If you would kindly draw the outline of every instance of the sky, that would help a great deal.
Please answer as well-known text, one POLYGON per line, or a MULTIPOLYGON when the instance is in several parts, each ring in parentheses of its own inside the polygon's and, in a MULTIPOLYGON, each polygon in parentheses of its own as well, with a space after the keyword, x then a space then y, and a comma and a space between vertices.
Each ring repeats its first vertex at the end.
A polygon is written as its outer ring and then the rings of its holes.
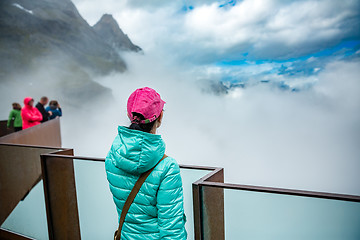
POLYGON ((95 4, 91 1, 75 0, 75 3, 83 17, 92 25, 98 21, 103 13, 112 14, 117 20, 121 28, 127 33, 134 43, 142 47, 147 54, 155 54, 166 59, 170 65, 179 64, 183 65, 185 69, 193 72, 197 79, 207 79, 229 83, 242 82, 253 84, 263 81, 270 81, 283 84, 293 90, 306 89, 317 83, 318 75, 329 62, 344 60, 352 61, 359 59, 360 53, 360 2, 355 0, 338 1, 330 0, 317 1, 311 0, 298 1, 280 0, 206 1, 149 1, 145 3, 137 0, 127 1, 106 0, 99 4, 95 4))

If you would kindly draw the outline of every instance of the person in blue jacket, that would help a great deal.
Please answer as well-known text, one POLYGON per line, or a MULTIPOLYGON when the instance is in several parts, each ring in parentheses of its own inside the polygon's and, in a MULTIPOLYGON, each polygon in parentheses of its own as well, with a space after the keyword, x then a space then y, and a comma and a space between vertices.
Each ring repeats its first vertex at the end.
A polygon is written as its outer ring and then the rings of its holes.
POLYGON ((49 106, 45 108, 46 112, 49 112, 49 110, 52 114, 49 116, 49 120, 53 119, 57 117, 61 117, 62 115, 62 111, 60 105, 56 100, 52 100, 51 102, 50 100, 49 106))
POLYGON ((114 202, 116 206, 119 219, 125 202, 133 187, 141 174, 157 165, 143 184, 130 207, 125 218, 121 233, 121 239, 129 239, 133 240, 148 239, 154 239, 182 240, 187 238, 187 233, 185 229, 186 218, 184 212, 182 179, 181 179, 179 166, 175 159, 171 157, 167 157, 157 164, 164 155, 165 151, 165 144, 161 136, 155 133, 162 123, 164 102, 156 91, 150 88, 141 88, 133 92, 129 98, 127 105, 128 115, 132 124, 128 127, 119 126, 117 134, 105 161, 105 166, 107 177, 114 202))

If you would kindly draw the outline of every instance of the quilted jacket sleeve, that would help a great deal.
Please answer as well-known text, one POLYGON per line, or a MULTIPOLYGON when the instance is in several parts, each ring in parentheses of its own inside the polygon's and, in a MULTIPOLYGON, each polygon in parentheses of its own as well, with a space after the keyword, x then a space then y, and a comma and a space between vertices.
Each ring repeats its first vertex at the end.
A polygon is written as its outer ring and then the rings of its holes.
POLYGON ((14 111, 11 111, 9 115, 7 123, 7 127, 9 128, 11 124, 11 122, 15 116, 14 113, 14 111))
POLYGON ((181 240, 187 238, 187 234, 185 228, 185 219, 183 203, 183 193, 182 182, 180 174, 180 170, 178 165, 174 159, 170 158, 165 160, 172 161, 165 170, 164 175, 160 184, 157 196, 158 222, 160 233, 160 238, 172 240, 177 239, 181 240))

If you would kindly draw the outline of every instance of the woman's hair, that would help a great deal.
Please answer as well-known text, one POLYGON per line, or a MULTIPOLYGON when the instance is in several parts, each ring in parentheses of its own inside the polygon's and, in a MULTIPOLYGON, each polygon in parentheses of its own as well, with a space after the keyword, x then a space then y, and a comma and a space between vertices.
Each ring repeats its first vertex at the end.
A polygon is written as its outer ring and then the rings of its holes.
POLYGON ((53 101, 50 101, 49 105, 52 106, 56 106, 57 107, 58 106, 58 102, 55 100, 51 100, 53 101))
MULTIPOLYGON (((150 133, 154 125, 157 120, 156 118, 156 120, 149 123, 142 123, 134 122, 128 127, 131 129, 137 130, 150 133)), ((132 113, 134 117, 135 116, 136 116, 142 120, 145 120, 144 116, 142 114, 136 113, 132 113)))
POLYGON ((13 109, 17 110, 21 110, 21 105, 18 103, 12 103, 12 105, 13 109))

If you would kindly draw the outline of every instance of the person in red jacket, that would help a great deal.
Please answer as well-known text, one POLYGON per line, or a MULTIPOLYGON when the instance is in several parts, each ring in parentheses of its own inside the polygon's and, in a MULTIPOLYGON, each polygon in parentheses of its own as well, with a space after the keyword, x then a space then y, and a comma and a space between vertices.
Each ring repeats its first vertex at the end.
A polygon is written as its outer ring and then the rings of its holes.
POLYGON ((25 129, 31 127, 32 127, 41 123, 43 117, 42 116, 40 112, 37 108, 33 107, 34 101, 34 99, 30 97, 26 97, 24 100, 24 106, 21 111, 21 114, 23 122, 23 129, 25 129))

